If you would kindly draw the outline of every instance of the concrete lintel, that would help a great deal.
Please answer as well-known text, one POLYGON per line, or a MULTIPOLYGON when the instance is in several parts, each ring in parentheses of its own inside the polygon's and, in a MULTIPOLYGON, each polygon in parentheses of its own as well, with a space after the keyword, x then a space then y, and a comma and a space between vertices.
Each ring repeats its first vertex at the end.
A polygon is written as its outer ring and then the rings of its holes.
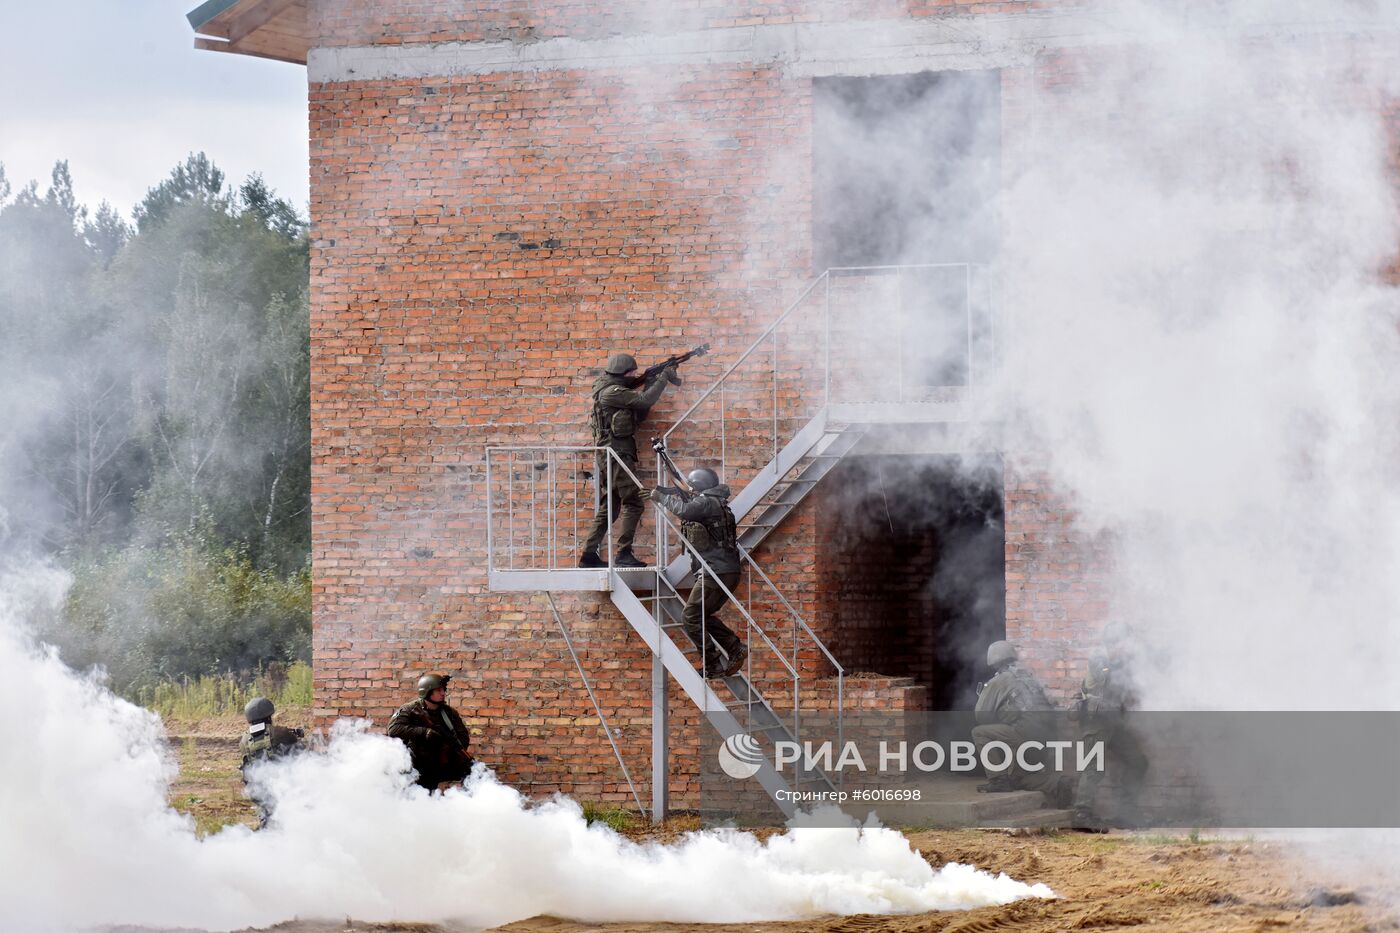
MULTIPOLYGON (((662 65, 675 67, 732 64, 781 67, 798 76, 893 73, 923 70, 960 70, 1007 67, 1030 62, 1040 51, 1149 39, 1142 22, 1111 6, 1098 10, 1085 9, 804 24, 775 24, 582 39, 563 37, 534 42, 471 42, 319 48, 310 51, 307 74, 312 83, 460 76, 510 72, 620 69, 662 65)), ((1398 25, 1386 15, 1367 16, 1323 9, 1312 20, 1279 22, 1264 16, 1228 19, 1217 27, 1239 35, 1282 34, 1300 37, 1346 35, 1394 36, 1398 25)), ((1183 14, 1181 25, 1203 26, 1183 14)))
POLYGON ((812 24, 783 24, 698 30, 659 35, 636 35, 583 40, 565 37, 529 43, 485 42, 313 49, 308 64, 310 82, 321 82, 458 76, 507 72, 577 69, 597 70, 661 65, 680 66, 736 64, 785 67, 795 74, 812 76, 855 73, 893 73, 925 69, 992 68, 1029 60, 1047 41, 1074 36, 1078 42, 1102 28, 1096 19, 1067 23, 1075 17, 1060 13, 1027 13, 1010 15, 948 16, 919 21, 901 20, 812 24))

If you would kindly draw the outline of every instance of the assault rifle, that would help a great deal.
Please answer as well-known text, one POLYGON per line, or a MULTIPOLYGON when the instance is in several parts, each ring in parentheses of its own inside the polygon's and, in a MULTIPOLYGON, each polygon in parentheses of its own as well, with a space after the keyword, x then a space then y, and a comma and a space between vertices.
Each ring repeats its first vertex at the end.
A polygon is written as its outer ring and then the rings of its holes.
MULTIPOLYGON (((628 379, 628 387, 634 387, 647 384, 669 368, 676 367, 692 358, 706 355, 710 348, 710 344, 706 343, 682 354, 674 355, 659 363, 649 367, 639 375, 628 379)), ((681 385, 682 381, 678 372, 673 372, 668 376, 674 385, 681 385)))
POLYGON ((695 494, 688 483, 670 457, 665 445, 664 439, 656 436, 652 441, 652 448, 658 455, 662 464, 679 485, 678 487, 682 495, 687 497, 695 494))

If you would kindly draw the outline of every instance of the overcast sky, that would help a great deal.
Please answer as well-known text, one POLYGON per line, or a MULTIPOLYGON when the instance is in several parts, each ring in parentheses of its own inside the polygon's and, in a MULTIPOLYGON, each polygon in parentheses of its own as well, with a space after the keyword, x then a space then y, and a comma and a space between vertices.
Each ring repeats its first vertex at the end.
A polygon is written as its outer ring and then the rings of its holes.
POLYGON ((205 150, 235 185, 252 172, 261 172, 269 184, 304 212, 308 196, 308 172, 305 67, 222 53, 196 51, 185 15, 199 0, 0 0, 0 160, 15 188, 34 177, 45 187, 54 161, 68 158, 79 199, 93 208, 105 198, 127 216, 132 206, 190 152, 205 150))

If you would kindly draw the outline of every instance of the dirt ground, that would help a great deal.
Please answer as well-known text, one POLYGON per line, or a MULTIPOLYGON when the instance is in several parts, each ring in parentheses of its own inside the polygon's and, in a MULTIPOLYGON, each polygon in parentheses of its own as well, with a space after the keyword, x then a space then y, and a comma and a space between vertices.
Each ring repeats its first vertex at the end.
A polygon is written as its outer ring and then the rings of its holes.
MULTIPOLYGON (((1066 832, 1022 833, 976 829, 909 832, 910 841, 935 867, 949 861, 966 862, 1028 882, 1046 882, 1060 897, 1052 901, 1031 900, 977 910, 900 916, 851 916, 778 923, 709 925, 649 923, 587 924, 540 917, 498 928, 513 933, 578 933, 599 930, 621 933, 706 931, 828 931, 832 933, 1044 933, 1067 930, 1200 931, 1210 933, 1274 931, 1400 931, 1400 905, 1393 891, 1377 879, 1328 877, 1324 869, 1306 863, 1286 841, 1240 838, 1214 839, 1140 832, 1096 835, 1066 832)), ((256 824, 253 808, 241 795, 237 750, 240 722, 169 723, 173 747, 181 762, 181 776, 171 790, 171 805, 193 816, 201 833, 234 822, 256 824)), ((373 924, 347 921, 293 922, 271 928, 281 933, 456 933, 453 927, 417 923, 373 924)), ((628 836, 665 840, 694 825, 682 820, 661 828, 628 830, 628 836)))

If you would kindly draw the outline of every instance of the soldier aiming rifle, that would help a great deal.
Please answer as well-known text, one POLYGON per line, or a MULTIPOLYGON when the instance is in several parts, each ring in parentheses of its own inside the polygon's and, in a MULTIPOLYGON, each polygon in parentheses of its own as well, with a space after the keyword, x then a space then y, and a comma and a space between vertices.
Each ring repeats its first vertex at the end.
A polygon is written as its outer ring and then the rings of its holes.
POLYGON ((681 533, 692 549, 692 565, 695 581, 683 610, 683 627, 690 639, 703 651, 703 675, 708 678, 732 676, 741 668, 749 653, 743 642, 717 615, 739 583, 742 557, 737 542, 737 521, 728 503, 730 490, 711 469, 694 469, 683 479, 660 439, 654 439, 653 446, 667 470, 678 483, 678 487, 657 486, 649 496, 681 520, 681 533), (712 573, 706 571, 694 555, 702 559, 712 573))
POLYGON ((597 455, 597 475, 601 484, 599 505, 579 559, 580 568, 605 568, 610 564, 598 553, 614 516, 619 530, 618 549, 613 562, 617 567, 634 568, 647 566, 632 551, 635 533, 643 512, 644 502, 642 491, 629 473, 636 475, 638 462, 635 433, 668 384, 682 384, 677 369, 681 363, 709 352, 708 343, 683 354, 675 355, 637 375, 637 362, 631 354, 615 353, 610 356, 604 371, 593 383, 590 423, 594 447, 611 449, 617 460, 601 449, 597 455))

